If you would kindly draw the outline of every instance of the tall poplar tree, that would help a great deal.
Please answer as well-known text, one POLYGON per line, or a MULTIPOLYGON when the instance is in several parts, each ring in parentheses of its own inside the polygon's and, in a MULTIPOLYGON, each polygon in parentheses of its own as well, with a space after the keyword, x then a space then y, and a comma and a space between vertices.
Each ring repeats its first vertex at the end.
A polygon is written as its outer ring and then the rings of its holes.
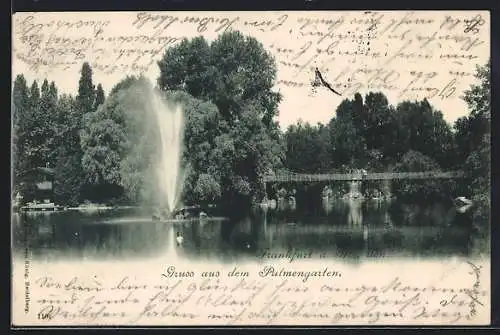
POLYGON ((77 104, 81 111, 82 115, 93 111, 94 104, 95 98, 95 87, 92 80, 92 70, 89 63, 85 62, 82 66, 80 74, 79 84, 78 89, 78 94, 76 98, 77 104))
POLYGON ((64 202, 68 204, 75 205, 82 201, 85 197, 85 191, 84 176, 82 166, 82 160, 83 154, 80 141, 80 134, 84 115, 93 111, 95 99, 95 90, 92 78, 92 70, 88 62, 84 62, 81 69, 78 89, 78 93, 74 101, 70 98, 64 99, 63 103, 58 105, 58 111, 59 119, 67 121, 67 131, 62 132, 64 140, 58 149, 56 161, 56 184, 58 188, 57 192, 59 201, 64 202), (66 117, 61 118, 61 113, 67 113, 66 117))
POLYGON ((19 191, 19 177, 26 168, 26 158, 24 154, 24 149, 26 146, 26 123, 28 116, 30 103, 29 98, 29 91, 25 77, 22 75, 18 75, 14 82, 13 89, 11 115, 12 119, 12 153, 13 183, 14 181, 13 189, 14 193, 19 191))

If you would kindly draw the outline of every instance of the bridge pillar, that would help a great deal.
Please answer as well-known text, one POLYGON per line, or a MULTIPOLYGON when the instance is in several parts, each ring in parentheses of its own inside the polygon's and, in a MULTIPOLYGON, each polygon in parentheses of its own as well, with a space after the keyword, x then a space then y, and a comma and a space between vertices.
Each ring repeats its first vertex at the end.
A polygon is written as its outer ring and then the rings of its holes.
POLYGON ((391 195, 392 191, 392 181, 388 179, 386 179, 382 181, 382 191, 385 197, 389 197, 391 195))

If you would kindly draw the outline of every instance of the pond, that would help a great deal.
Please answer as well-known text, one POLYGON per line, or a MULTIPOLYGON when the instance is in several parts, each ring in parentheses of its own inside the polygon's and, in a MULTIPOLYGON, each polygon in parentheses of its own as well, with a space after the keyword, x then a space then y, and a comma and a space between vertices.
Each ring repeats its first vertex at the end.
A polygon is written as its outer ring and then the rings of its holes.
POLYGON ((445 204, 435 204, 424 206, 409 206, 397 202, 352 200, 344 201, 325 201, 315 208, 297 209, 295 204, 279 203, 275 209, 256 209, 238 218, 224 219, 203 218, 191 220, 155 221, 151 219, 151 214, 143 209, 117 209, 92 212, 69 211, 34 214, 13 214, 13 256, 22 257, 27 245, 32 255, 32 260, 122 260, 168 258, 171 262, 187 260, 205 261, 221 264, 259 257, 273 257, 291 250, 301 253, 321 252, 330 257, 351 262, 362 262, 375 257, 420 257, 443 258, 458 256, 467 256, 478 252, 472 229, 466 224, 459 224, 453 209, 445 204))

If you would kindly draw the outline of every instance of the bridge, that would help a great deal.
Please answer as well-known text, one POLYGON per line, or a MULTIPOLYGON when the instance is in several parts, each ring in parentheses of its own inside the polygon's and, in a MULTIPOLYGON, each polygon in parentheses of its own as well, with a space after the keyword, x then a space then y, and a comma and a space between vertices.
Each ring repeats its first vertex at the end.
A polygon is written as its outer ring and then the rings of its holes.
POLYGON ((422 179, 449 179, 464 178, 465 174, 461 171, 449 171, 445 172, 437 171, 415 172, 395 172, 373 173, 368 173, 364 175, 360 173, 340 173, 318 174, 303 174, 285 171, 287 172, 280 171, 276 173, 265 175, 263 179, 264 183, 275 182, 306 182, 329 181, 351 181, 374 180, 392 180, 411 179, 415 180, 422 179))

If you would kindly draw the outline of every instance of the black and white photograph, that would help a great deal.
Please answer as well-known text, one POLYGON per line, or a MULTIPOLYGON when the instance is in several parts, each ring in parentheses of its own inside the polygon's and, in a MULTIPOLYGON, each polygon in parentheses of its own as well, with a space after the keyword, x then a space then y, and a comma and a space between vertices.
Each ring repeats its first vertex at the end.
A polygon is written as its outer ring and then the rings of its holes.
POLYGON ((43 326, 133 326, 468 325, 490 325, 490 112, 490 13, 486 11, 165 11, 155 12, 17 12, 12 17, 11 149, 12 325, 18 327, 43 326))

